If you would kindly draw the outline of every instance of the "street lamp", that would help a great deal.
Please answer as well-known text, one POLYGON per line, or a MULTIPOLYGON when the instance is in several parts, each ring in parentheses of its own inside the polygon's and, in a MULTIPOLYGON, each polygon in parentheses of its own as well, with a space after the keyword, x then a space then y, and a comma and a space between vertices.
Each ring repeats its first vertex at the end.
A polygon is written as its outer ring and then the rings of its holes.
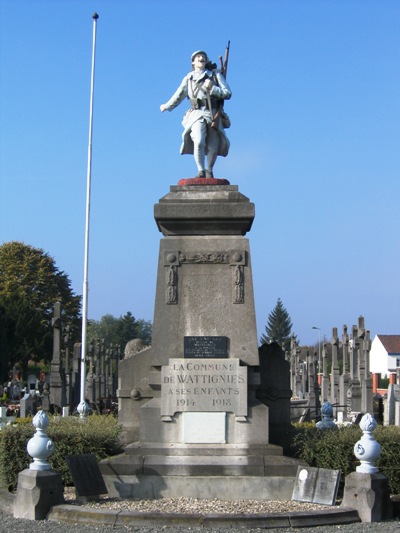
POLYGON ((319 327, 313 326, 312 329, 317 330, 319 331, 319 335, 318 350, 318 371, 320 374, 321 370, 321 331, 319 327))

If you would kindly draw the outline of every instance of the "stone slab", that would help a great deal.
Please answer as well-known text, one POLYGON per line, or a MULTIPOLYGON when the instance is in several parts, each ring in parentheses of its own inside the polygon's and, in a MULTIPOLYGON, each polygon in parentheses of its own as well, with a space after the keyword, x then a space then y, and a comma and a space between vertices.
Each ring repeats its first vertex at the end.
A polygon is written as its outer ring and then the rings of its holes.
POLYGON ((82 454, 78 455, 66 455, 66 461, 75 486, 77 497, 97 497, 101 494, 106 494, 107 490, 99 466, 95 457, 93 454, 82 454))
POLYGON ((341 473, 340 470, 336 470, 324 469, 320 468, 318 472, 317 480, 314 494, 313 503, 316 503, 326 505, 335 505, 338 491, 341 473))
POLYGON ((340 478, 340 471, 319 468, 315 468, 307 466, 299 466, 298 468, 292 496, 292 500, 322 504, 327 505, 335 505, 337 494, 340 478))
POLYGON ((206 443, 225 444, 226 440, 226 412, 215 413, 191 412, 187 412, 182 414, 183 418, 182 428, 183 430, 183 443, 206 443))

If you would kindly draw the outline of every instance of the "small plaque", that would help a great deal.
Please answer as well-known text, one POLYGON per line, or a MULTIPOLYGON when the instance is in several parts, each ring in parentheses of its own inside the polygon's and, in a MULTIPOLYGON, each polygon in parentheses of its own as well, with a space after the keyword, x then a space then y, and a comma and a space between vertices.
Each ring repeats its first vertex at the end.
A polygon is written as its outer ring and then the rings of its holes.
POLYGON ((292 496, 292 500, 328 505, 335 505, 340 479, 340 470, 334 470, 300 466, 298 469, 292 496))
POLYGON ((96 458, 93 454, 82 454, 78 455, 66 455, 66 461, 74 483, 77 497, 95 497, 101 494, 107 494, 108 492, 98 464, 96 458))
POLYGON ((315 503, 326 505, 335 505, 339 486, 340 476, 340 470, 336 470, 324 469, 320 468, 318 473, 315 491, 313 501, 315 503))
POLYGON ((215 413, 207 412, 184 412, 183 415, 183 443, 187 443, 196 444, 200 443, 207 444, 226 444, 226 412, 220 412, 215 413))
POLYGON ((228 339, 224 336, 184 336, 184 358, 228 358, 228 339))

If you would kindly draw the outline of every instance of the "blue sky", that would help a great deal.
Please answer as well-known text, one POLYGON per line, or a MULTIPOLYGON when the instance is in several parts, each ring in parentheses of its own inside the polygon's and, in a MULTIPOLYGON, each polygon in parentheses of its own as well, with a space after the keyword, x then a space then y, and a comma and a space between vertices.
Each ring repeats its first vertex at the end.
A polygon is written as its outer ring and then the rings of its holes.
POLYGON ((399 228, 400 166, 400 2, 385 0, 204 0, 200 3, 186 0, 67 0, 0 0, 0 243, 16 240, 44 249, 70 278, 75 292, 82 294, 84 249, 86 182, 93 12, 98 12, 93 144, 89 277, 89 317, 97 319, 108 313, 119 316, 131 311, 136 318, 153 319, 159 234, 153 218, 153 206, 180 178, 193 176, 196 170, 191 156, 180 156, 181 122, 186 102, 170 113, 161 114, 158 106, 168 100, 190 68, 190 53, 204 48, 215 61, 231 40, 228 80, 234 95, 225 107, 232 120, 230 155, 217 161, 214 175, 226 178, 256 204, 256 217, 250 234, 258 334, 263 334, 268 315, 280 297, 293 320, 293 329, 302 344, 314 344, 319 338, 315 326, 329 339, 333 327, 352 326, 362 314, 371 333, 400 334, 399 228))

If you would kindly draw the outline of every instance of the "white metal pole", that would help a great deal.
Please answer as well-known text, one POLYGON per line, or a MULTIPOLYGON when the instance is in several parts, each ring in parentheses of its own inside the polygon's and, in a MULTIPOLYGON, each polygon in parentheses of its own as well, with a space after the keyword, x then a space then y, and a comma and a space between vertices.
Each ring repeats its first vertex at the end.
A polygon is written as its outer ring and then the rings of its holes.
POLYGON ((80 402, 78 408, 81 418, 85 417, 88 411, 88 407, 85 400, 86 394, 86 368, 87 346, 87 331, 88 309, 88 275, 89 251, 90 206, 91 178, 92 155, 93 110, 94 92, 95 68, 96 36, 98 14, 94 12, 93 17, 93 35, 92 56, 91 79, 90 102, 89 131, 88 153, 87 172, 86 207, 85 247, 84 258, 83 302, 82 307, 82 335, 81 360, 80 402))

